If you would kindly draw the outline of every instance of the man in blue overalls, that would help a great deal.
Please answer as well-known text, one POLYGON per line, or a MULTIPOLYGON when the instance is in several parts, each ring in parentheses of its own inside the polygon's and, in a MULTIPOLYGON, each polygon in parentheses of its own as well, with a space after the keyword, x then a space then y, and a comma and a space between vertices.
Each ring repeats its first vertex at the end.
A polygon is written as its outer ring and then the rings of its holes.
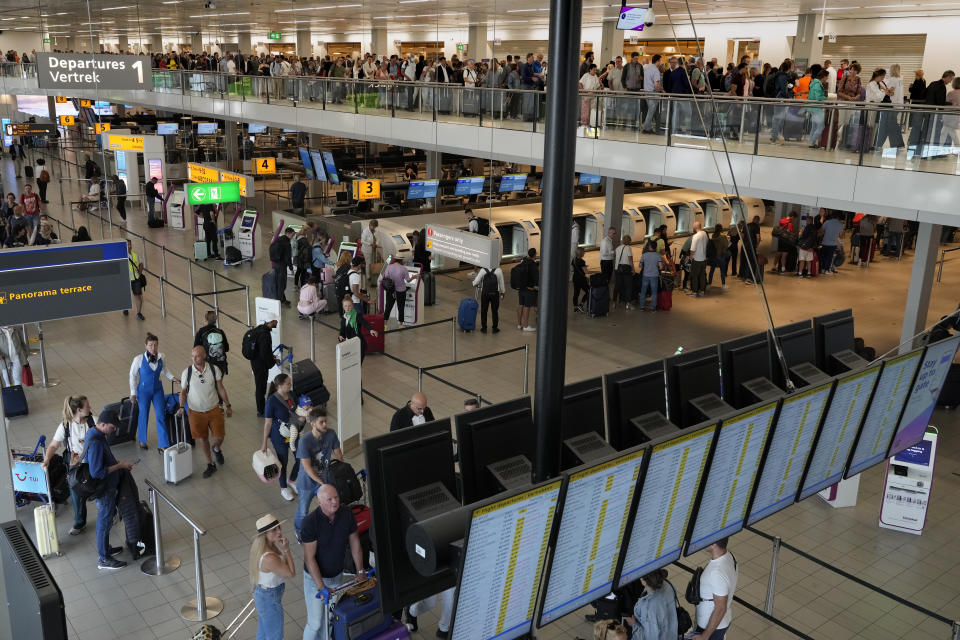
POLYGON ((153 405, 158 435, 158 445, 161 450, 171 446, 166 429, 165 416, 165 396, 160 378, 161 373, 169 380, 175 380, 179 383, 179 379, 165 369, 163 354, 158 353, 158 337, 147 332, 145 352, 137 355, 132 362, 129 374, 130 400, 139 405, 139 413, 137 439, 141 449, 147 449, 147 426, 151 404, 153 405))

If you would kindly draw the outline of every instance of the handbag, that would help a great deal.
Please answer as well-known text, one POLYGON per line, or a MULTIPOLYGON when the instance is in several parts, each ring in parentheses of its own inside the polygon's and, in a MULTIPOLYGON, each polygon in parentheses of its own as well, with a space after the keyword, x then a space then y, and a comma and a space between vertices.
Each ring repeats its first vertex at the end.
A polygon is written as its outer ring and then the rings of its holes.
POLYGON ((621 264, 621 260, 623 255, 623 247, 621 247, 621 251, 617 256, 617 273, 619 274, 628 275, 633 273, 633 268, 632 264, 621 264))
POLYGON ((678 596, 675 587, 667 581, 673 590, 677 619, 677 629, 679 634, 683 635, 693 627, 693 621, 688 611, 679 604, 678 596))
POLYGON ((22 372, 21 374, 23 385, 29 387, 34 385, 34 380, 31 368, 29 364, 22 365, 22 372))
POLYGON ((81 462, 67 470, 67 481, 69 486, 81 501, 85 501, 91 498, 98 498, 102 496, 107 486, 107 478, 98 479, 91 476, 88 463, 84 460, 90 439, 86 438, 80 458, 81 462))

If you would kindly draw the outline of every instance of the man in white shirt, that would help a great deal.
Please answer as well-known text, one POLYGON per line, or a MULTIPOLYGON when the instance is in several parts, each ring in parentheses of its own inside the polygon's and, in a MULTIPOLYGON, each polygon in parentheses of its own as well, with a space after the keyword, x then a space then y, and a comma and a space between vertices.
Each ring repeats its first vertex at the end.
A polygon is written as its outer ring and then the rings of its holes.
POLYGON ((352 259, 350 271, 348 273, 348 281, 350 288, 352 300, 358 311, 362 314, 368 313, 366 306, 370 301, 369 295, 363 292, 361 288, 361 283, 362 277, 361 272, 361 268, 364 263, 364 257, 357 256, 352 259))
POLYGON ((488 308, 492 309, 492 333, 499 333, 499 305, 505 293, 503 272, 498 266, 492 270, 485 268, 480 269, 472 283, 474 287, 480 287, 481 315, 481 333, 487 333, 487 326, 488 308))
POLYGON ((827 89, 828 98, 833 97, 834 99, 836 95, 837 75, 837 70, 833 68, 830 60, 824 60, 824 69, 828 72, 827 89))
POLYGON ((691 241, 691 251, 692 261, 690 273, 691 283, 691 294, 696 297, 703 297, 706 287, 706 273, 707 245, 710 241, 708 235, 702 228, 702 223, 696 220, 693 225, 694 234, 691 241))
MULTIPOLYGON (((661 57, 660 54, 654 54, 651 63, 643 65, 643 85, 644 91, 662 93, 663 89, 661 83, 662 76, 658 67, 658 64, 661 57)), ((648 133, 655 133, 654 124, 660 105, 660 99, 646 99, 647 107, 647 114, 643 124, 642 131, 648 133)))
POLYGON ((224 410, 227 417, 232 417, 232 408, 222 381, 222 372, 214 365, 206 363, 206 352, 203 346, 195 346, 191 352, 192 364, 184 370, 181 377, 183 384, 180 392, 178 416, 183 416, 185 405, 189 412, 188 419, 191 433, 206 457, 208 466, 202 475, 207 479, 218 470, 213 457, 215 455, 217 464, 224 465, 224 457, 221 449, 225 434, 224 410), (213 434, 212 443, 208 442, 208 432, 213 434))
POLYGON ((614 268, 615 250, 617 242, 617 231, 612 227, 608 228, 605 236, 600 244, 600 262, 601 272, 605 277, 608 283, 612 281, 614 268))
POLYGON ((466 65, 463 71, 464 86, 467 88, 475 88, 477 77, 475 67, 474 59, 468 59, 466 65))
POLYGON ((369 280, 369 268, 371 264, 377 261, 377 253, 379 248, 377 241, 377 233, 378 221, 374 219, 369 221, 369 225, 361 231, 361 248, 366 262, 366 266, 364 270, 365 275, 369 280))
POLYGON ((179 382, 181 381, 164 367, 164 355, 158 351, 158 337, 148 332, 145 341, 145 351, 134 358, 129 371, 130 400, 139 406, 137 439, 141 449, 147 449, 147 425, 151 403, 153 405, 158 436, 158 446, 161 451, 170 446, 165 420, 165 396, 160 376, 179 382))
POLYGON ((706 548, 712 558, 701 574, 700 583, 700 595, 702 602, 696 606, 696 620, 697 632, 691 636, 691 640, 722 640, 732 620, 732 605, 738 578, 736 561, 731 553, 727 550, 728 538, 723 538, 706 548))

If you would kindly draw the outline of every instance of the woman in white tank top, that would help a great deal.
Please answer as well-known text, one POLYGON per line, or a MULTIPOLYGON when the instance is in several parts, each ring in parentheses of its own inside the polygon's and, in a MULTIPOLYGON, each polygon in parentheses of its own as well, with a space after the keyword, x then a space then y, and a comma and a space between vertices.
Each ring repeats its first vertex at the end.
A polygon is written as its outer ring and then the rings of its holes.
POLYGON ((257 640, 282 640, 283 636, 284 618, 282 602, 286 579, 291 578, 295 575, 295 567, 288 541, 282 534, 281 527, 282 522, 271 514, 267 514, 256 521, 257 533, 251 545, 249 571, 255 605, 258 615, 257 640))

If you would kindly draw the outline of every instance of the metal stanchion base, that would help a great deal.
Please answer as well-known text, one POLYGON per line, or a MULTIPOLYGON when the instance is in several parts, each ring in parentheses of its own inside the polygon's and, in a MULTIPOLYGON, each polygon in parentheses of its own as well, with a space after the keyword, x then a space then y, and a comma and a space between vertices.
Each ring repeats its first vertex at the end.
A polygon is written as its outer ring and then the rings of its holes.
POLYGON ((181 607, 180 614, 183 619, 193 622, 202 622, 213 618, 219 615, 223 610, 223 603, 220 599, 213 597, 205 597, 206 609, 206 617, 201 619, 198 614, 197 609, 197 602, 194 598, 181 607))
POLYGON ((59 385, 61 381, 55 378, 48 378, 46 382, 41 382, 39 386, 43 388, 51 388, 59 385))
POLYGON ((181 566, 181 559, 177 556, 168 557, 158 572, 157 564, 155 559, 149 559, 143 562, 141 566, 141 572, 146 575, 156 576, 169 574, 177 569, 181 566))

